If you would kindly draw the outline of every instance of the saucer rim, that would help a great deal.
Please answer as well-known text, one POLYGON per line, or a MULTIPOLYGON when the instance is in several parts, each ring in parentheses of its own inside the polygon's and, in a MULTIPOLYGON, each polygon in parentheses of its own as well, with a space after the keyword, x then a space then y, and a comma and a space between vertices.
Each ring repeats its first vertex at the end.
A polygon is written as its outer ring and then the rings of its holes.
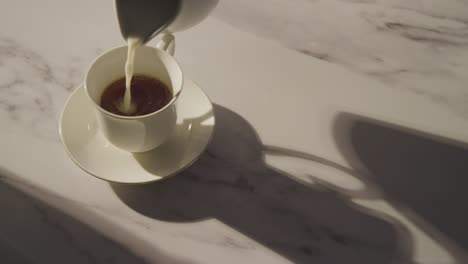
MULTIPOLYGON (((193 82, 202 92, 208 100, 211 106, 211 111, 213 114, 213 123, 211 132, 207 142, 198 154, 189 162, 184 166, 166 176, 153 180, 141 182, 123 182, 115 181, 103 178, 89 171, 80 164, 74 157, 67 146, 63 137, 62 125, 63 121, 63 116, 66 108, 74 94, 80 90, 78 89, 84 89, 84 83, 79 84, 73 91, 66 100, 61 112, 59 126, 59 133, 62 144, 69 158, 82 170, 88 174, 98 179, 108 182, 112 184, 127 185, 141 185, 153 183, 163 181, 173 177, 184 171, 194 164, 205 152, 212 141, 214 136, 214 132, 216 124, 216 119, 214 111, 214 106, 212 100, 198 83, 192 80, 184 79, 184 86, 189 81, 193 82)), ((88 97, 85 98, 89 99, 88 97)))

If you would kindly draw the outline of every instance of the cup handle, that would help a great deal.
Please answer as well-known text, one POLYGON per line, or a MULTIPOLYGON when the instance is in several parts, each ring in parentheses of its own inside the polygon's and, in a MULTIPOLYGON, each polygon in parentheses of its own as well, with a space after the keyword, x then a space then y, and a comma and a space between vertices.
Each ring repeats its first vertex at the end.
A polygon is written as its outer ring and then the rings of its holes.
POLYGON ((169 33, 164 33, 164 34, 161 38, 156 47, 164 51, 165 51, 172 56, 174 56, 175 50, 175 38, 173 34, 169 33))

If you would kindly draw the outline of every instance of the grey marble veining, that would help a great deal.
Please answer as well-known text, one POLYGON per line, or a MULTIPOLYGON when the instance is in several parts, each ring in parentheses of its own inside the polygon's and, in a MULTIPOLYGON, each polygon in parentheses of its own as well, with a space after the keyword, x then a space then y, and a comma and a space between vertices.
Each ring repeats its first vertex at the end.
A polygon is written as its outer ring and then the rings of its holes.
POLYGON ((0 65, 2 65, 0 72, 0 106, 4 111, 1 113, 7 118, 22 126, 26 130, 46 138, 57 140, 55 131, 51 130, 56 121, 54 105, 53 92, 58 87, 64 87, 69 90, 72 85, 65 83, 59 78, 45 58, 36 52, 22 45, 11 39, 0 36, 0 65))
POLYGON ((447 108, 457 114, 466 118, 468 114, 468 94, 466 88, 468 68, 465 63, 468 58, 468 20, 466 15, 468 11, 468 2, 453 0, 409 1, 390 0, 382 1, 309 1, 301 0, 297 1, 265 0, 256 1, 240 0, 223 0, 215 15, 222 20, 242 29, 277 41, 290 48, 312 57, 343 66, 354 71, 376 79, 398 89, 413 92, 447 108))
POLYGON ((201 85, 216 104, 216 135, 207 150, 192 167, 172 179, 145 186, 110 185, 86 174, 69 159, 60 142, 58 127, 61 111, 69 94, 82 82, 88 66, 98 54, 123 43, 116 24, 112 2, 82 1, 78 2, 7 0, 0 10, 0 208, 0 254, 14 263, 362 263, 466 263, 468 243, 463 221, 467 218, 464 200, 467 117, 468 22, 466 1, 446 0, 415 1, 305 0, 222 0, 212 17, 195 28, 177 34, 176 56, 188 77, 201 85))

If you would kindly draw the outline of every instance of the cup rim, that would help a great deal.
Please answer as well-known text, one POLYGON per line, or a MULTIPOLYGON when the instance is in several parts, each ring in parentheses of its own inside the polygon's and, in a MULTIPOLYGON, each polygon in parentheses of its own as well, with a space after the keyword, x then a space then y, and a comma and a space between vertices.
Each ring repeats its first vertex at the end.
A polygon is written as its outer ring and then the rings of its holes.
POLYGON ((182 92, 184 85, 185 80, 183 72, 179 62, 172 56, 161 49, 150 46, 144 45, 147 48, 153 49, 160 53, 162 53, 170 57, 175 63, 180 71, 182 76, 181 85, 180 91, 175 95, 173 95, 171 100, 165 106, 158 110, 145 115, 131 116, 126 116, 115 114, 106 110, 93 100, 88 91, 87 84, 88 76, 92 66, 100 59, 106 54, 121 48, 127 48, 127 46, 118 46, 108 50, 102 53, 93 60, 88 69, 85 75, 84 89, 88 98, 96 107, 100 111, 105 114, 118 119, 131 120, 144 119, 158 114, 162 112, 174 104, 179 97, 182 92))

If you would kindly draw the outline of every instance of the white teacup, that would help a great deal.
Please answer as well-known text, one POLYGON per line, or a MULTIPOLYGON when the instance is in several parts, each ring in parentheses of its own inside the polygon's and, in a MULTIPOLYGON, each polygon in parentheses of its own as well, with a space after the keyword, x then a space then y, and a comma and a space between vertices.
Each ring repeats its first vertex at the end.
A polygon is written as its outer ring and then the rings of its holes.
POLYGON ((98 124, 105 137, 114 145, 129 152, 145 152, 160 146, 172 133, 176 124, 177 116, 175 105, 183 87, 183 74, 181 68, 173 56, 174 50, 174 39, 172 35, 165 35, 156 48, 144 45, 139 47, 136 52, 134 64, 134 74, 149 76, 160 80, 171 90, 173 98, 165 107, 155 112, 141 116, 123 116, 111 113, 102 108, 99 103, 102 93, 112 82, 125 76, 125 65, 127 57, 127 46, 118 47, 102 54, 92 63, 86 75, 84 87, 88 96, 95 105, 98 124))

